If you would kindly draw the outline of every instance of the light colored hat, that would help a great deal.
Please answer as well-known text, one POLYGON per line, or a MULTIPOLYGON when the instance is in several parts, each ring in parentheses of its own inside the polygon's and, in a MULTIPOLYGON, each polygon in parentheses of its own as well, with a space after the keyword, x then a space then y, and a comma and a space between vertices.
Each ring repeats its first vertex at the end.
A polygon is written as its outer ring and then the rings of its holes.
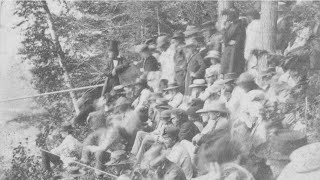
POLYGON ((148 45, 144 44, 142 44, 134 46, 133 52, 134 51, 136 53, 140 53, 144 51, 148 50, 148 45))
POLYGON ((191 36, 194 35, 198 35, 196 34, 200 32, 198 28, 195 26, 189 25, 191 26, 187 26, 186 29, 186 31, 184 33, 185 37, 191 36))
POLYGON ((220 57, 220 52, 215 50, 212 50, 208 52, 207 56, 204 57, 204 59, 210 58, 214 58, 219 59, 220 57))
POLYGON ((247 72, 243 73, 242 73, 239 77, 236 83, 239 84, 250 82, 255 82, 255 77, 251 74, 247 72))
POLYGON ((236 73, 227 73, 226 75, 225 73, 223 80, 224 78, 225 83, 238 79, 236 78, 238 77, 236 73))
POLYGON ((318 180, 320 176, 320 143, 319 142, 315 143, 314 143, 303 146, 299 148, 292 152, 290 156, 291 161, 281 172, 277 180, 288 180, 286 179, 295 180, 318 180))
POLYGON ((180 38, 184 38, 184 34, 182 32, 178 31, 179 32, 175 32, 172 37, 172 39, 180 38))
POLYGON ((70 166, 66 168, 68 169, 67 170, 65 174, 63 175, 64 179, 72 179, 78 177, 83 176, 87 173, 86 172, 82 170, 81 171, 79 167, 75 166, 70 166))
POLYGON ((202 113, 213 112, 217 112, 228 113, 228 111, 225 105, 226 104, 219 101, 214 101, 207 105, 206 108, 201 109, 196 112, 197 113, 202 113))
POLYGON ((159 36, 157 39, 157 48, 159 48, 166 44, 168 44, 170 42, 168 36, 159 36))
POLYGON ((185 47, 196 46, 197 45, 197 41, 196 38, 192 37, 194 38, 190 38, 186 39, 185 44, 184 48, 185 47))
POLYGON ((206 87, 207 85, 205 80, 203 79, 195 79, 194 81, 193 79, 193 84, 190 85, 189 88, 202 87, 206 87))
POLYGON ((164 89, 165 91, 179 88, 180 86, 176 83, 178 82, 173 82, 169 84, 168 87, 169 88, 164 89))

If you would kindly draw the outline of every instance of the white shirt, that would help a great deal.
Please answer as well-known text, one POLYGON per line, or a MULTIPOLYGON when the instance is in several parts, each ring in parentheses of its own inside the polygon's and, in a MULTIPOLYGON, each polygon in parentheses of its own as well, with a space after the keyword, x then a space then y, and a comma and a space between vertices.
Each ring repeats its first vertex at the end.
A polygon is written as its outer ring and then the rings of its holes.
POLYGON ((176 108, 182 103, 183 99, 183 94, 179 92, 176 94, 171 98, 169 100, 168 104, 174 108, 176 108))

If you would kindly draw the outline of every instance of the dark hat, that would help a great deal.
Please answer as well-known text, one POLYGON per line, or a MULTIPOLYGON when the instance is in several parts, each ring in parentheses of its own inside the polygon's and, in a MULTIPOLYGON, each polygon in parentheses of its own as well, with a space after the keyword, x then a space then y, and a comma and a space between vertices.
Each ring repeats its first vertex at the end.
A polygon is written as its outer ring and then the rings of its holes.
POLYGON ((193 117, 200 117, 196 112, 200 109, 202 108, 196 106, 194 107, 192 107, 188 108, 186 112, 188 116, 193 117))
POLYGON ((190 25, 186 27, 186 31, 184 33, 185 37, 189 37, 193 35, 197 35, 200 31, 199 30, 196 26, 190 25))
POLYGON ((184 38, 184 34, 180 31, 176 32, 175 31, 172 37, 172 39, 184 38))
POLYGON ((204 105, 204 101, 199 98, 194 98, 194 100, 193 98, 189 104, 190 107, 199 107, 200 110, 203 106, 204 105))
POLYGON ((66 123, 62 123, 61 128, 60 132, 61 131, 67 131, 72 130, 72 123, 68 122, 64 122, 66 123))
POLYGON ((258 157, 267 159, 282 160, 289 160, 290 155, 294 150, 307 144, 307 139, 306 135, 297 131, 295 131, 287 129, 283 129, 281 130, 280 130, 274 135, 270 138, 269 142, 264 143, 260 145, 255 149, 254 154, 258 157))
POLYGON ((179 130, 180 132, 179 128, 171 126, 170 126, 168 127, 167 127, 164 129, 163 138, 174 138, 172 139, 178 138, 179 130))
POLYGON ((169 84, 168 87, 169 88, 164 89, 165 91, 174 89, 178 89, 180 86, 176 83, 178 82, 173 82, 169 84))
POLYGON ((161 118, 170 118, 171 116, 172 111, 170 110, 165 110, 161 112, 160 115, 161 118))
POLYGON ((67 168, 66 175, 65 173, 63 177, 66 178, 70 178, 70 179, 78 177, 85 175, 85 171, 81 170, 80 169, 79 167, 75 166, 70 166, 67 168))
POLYGON ((247 72, 245 72, 241 74, 237 80, 237 82, 235 83, 239 84, 237 85, 249 82, 255 82, 255 77, 251 74, 247 72))
POLYGON ((171 109, 173 108, 169 105, 168 104, 169 100, 165 98, 160 98, 156 100, 156 103, 155 108, 157 109, 161 109, 166 110, 171 109))
POLYGON ((228 73, 224 75, 223 79, 225 82, 226 83, 233 80, 236 80, 238 76, 237 75, 236 73, 228 73))
POLYGON ((110 51, 118 53, 119 52, 118 48, 119 44, 119 41, 113 40, 108 40, 107 43, 107 50, 110 51))
POLYGON ((156 43, 155 38, 150 38, 146 40, 145 43, 147 45, 154 43, 155 44, 156 43))

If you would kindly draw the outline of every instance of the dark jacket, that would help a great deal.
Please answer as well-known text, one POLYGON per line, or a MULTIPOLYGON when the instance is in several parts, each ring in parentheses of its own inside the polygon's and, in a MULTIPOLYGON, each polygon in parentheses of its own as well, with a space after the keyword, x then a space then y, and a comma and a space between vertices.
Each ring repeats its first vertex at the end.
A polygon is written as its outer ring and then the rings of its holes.
POLYGON ((159 69, 159 64, 157 60, 154 56, 150 55, 152 56, 147 57, 143 62, 143 68, 145 72, 154 71, 158 71, 159 69))
POLYGON ((183 123, 180 127, 179 136, 178 134, 179 138, 179 141, 181 141, 185 139, 185 140, 192 141, 192 139, 196 134, 200 133, 200 132, 196 125, 191 121, 187 121, 183 123))
POLYGON ((174 57, 174 64, 175 76, 175 80, 181 88, 180 90, 182 94, 183 92, 184 94, 184 88, 186 72, 186 61, 185 54, 183 50, 183 46, 181 44, 176 50, 174 57))
POLYGON ((200 53, 196 53, 190 57, 187 61, 186 67, 187 71, 185 81, 185 93, 186 95, 190 95, 191 91, 190 91, 189 87, 194 79, 201 79, 204 77, 206 66, 206 64, 201 56, 201 54, 200 53), (195 73, 195 77, 191 77, 191 72, 195 73))
POLYGON ((240 21, 240 20, 237 21, 232 23, 229 28, 225 31, 223 36, 224 40, 224 44, 225 46, 221 59, 221 73, 223 74, 232 73, 236 73, 239 75, 243 72, 244 72, 245 63, 244 54, 244 45, 246 36, 246 32, 245 29, 240 21), (233 46, 229 44, 232 40, 236 42, 233 46))

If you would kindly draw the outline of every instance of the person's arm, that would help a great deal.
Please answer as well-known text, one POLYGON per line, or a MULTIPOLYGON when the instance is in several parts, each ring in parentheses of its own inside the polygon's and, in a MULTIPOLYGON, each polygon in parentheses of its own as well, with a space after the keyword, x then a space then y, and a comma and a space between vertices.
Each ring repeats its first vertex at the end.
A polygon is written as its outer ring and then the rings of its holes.
POLYGON ((168 102, 168 104, 174 108, 176 108, 181 104, 183 99, 183 95, 180 93, 178 93, 173 99, 172 101, 168 102))
POLYGON ((197 57, 193 57, 198 59, 196 59, 198 64, 199 64, 200 68, 194 73, 196 78, 203 78, 205 72, 206 66, 206 64, 200 54, 200 53, 197 55, 195 56, 197 57))
POLYGON ((115 68, 117 74, 121 73, 126 70, 129 66, 130 64, 127 60, 122 57, 121 58, 120 56, 119 61, 122 61, 122 64, 120 64, 116 67, 115 68))

